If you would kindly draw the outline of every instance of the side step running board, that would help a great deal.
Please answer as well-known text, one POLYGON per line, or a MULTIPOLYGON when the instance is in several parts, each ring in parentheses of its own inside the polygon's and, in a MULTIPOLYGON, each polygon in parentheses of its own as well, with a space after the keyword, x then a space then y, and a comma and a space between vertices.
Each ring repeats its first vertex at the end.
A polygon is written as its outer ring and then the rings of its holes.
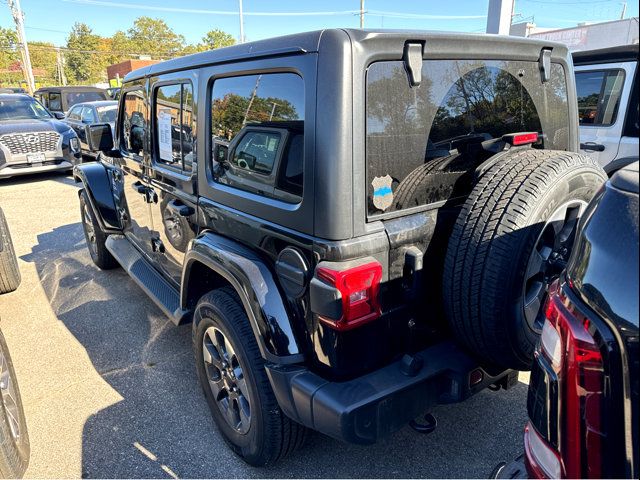
POLYGON ((156 271, 136 248, 122 235, 109 235, 106 241, 106 247, 118 262, 138 285, 143 289, 166 315, 177 325, 184 323, 188 320, 189 312, 180 308, 180 293, 156 271))

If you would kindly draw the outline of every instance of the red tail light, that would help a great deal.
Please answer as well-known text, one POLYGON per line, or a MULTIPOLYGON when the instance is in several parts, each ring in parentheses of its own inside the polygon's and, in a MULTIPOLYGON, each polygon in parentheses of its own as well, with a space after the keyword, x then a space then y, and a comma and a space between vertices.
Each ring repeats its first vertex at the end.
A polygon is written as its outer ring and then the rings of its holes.
MULTIPOLYGON (((601 352, 594 338, 589 332, 591 325, 590 320, 579 312, 561 292, 556 290, 550 297, 546 309, 546 320, 543 328, 539 353, 546 358, 557 373, 559 388, 561 432, 559 446, 563 478, 600 478, 602 474, 602 442, 604 438, 601 414, 601 407, 604 384, 603 365, 601 352)), ((527 455, 530 466, 530 473, 539 472, 539 466, 531 465, 532 459, 527 455)), ((525 434, 525 443, 531 439, 525 434)))
POLYGON ((519 133, 509 134, 503 136, 502 139, 506 142, 514 146, 519 146, 528 144, 532 144, 537 142, 539 137, 537 132, 523 132, 519 133))
POLYGON ((380 317, 380 308, 378 300, 379 287, 382 275, 382 266, 376 262, 371 262, 366 264, 357 266, 346 270, 334 270, 327 268, 318 268, 317 277, 331 285, 340 292, 342 305, 342 316, 337 319, 329 318, 325 316, 319 316, 320 321, 338 330, 349 330, 380 317))

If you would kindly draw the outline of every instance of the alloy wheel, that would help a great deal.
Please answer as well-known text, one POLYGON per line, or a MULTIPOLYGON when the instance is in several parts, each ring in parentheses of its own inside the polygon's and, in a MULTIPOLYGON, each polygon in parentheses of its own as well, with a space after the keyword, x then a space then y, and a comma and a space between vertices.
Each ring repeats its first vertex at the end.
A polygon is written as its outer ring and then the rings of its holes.
POLYGON ((8 363, 3 351, 0 348, 0 390, 1 400, 4 406, 5 415, 9 425, 12 437, 16 442, 20 437, 20 421, 16 387, 11 377, 8 363))
POLYGON ((251 420, 251 406, 247 383, 242 366, 232 344, 222 331, 216 327, 209 327, 205 332, 203 339, 203 360, 209 387, 219 409, 228 425, 240 434, 245 434, 249 431, 251 420))
POLYGON ((537 332, 541 331, 544 318, 543 308, 548 294, 549 287, 559 276, 565 268, 574 244, 578 222, 588 203, 582 200, 572 200, 557 208, 546 222, 536 242, 528 261, 524 276, 523 293, 523 307, 525 318, 532 329, 537 332))

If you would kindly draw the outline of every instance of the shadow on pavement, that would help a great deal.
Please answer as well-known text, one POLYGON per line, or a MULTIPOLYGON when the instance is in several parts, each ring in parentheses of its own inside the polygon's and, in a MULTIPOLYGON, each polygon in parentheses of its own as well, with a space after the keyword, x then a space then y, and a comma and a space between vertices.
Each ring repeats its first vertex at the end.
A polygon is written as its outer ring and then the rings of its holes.
POLYGON ((521 384, 507 392, 483 392, 463 404, 438 407, 434 412, 439 422, 438 430, 429 435, 420 435, 407 427, 374 446, 362 447, 344 444, 314 433, 305 447, 275 467, 260 469, 248 467, 228 449, 216 431, 196 377, 192 355, 190 326, 175 328, 122 270, 100 271, 90 262, 80 223, 62 226, 38 236, 38 243, 22 259, 35 264, 42 286, 57 317, 85 348, 97 371, 124 399, 92 415, 85 423, 83 432, 82 477, 326 477, 486 477, 499 461, 511 459, 520 453, 522 442, 521 431, 525 421, 526 386, 521 384))
POLYGON ((10 186, 32 184, 39 182, 51 180, 70 185, 77 185, 70 173, 63 171, 54 171, 52 172, 48 172, 29 174, 15 176, 5 179, 0 179, 0 188, 4 186, 10 186))

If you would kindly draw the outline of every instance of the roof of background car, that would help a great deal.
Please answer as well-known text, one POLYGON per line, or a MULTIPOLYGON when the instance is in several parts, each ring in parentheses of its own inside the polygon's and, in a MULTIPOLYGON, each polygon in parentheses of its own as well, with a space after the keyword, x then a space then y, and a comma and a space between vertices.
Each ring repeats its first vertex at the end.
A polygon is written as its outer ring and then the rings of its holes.
POLYGON ((104 92, 106 95, 106 90, 102 88, 87 86, 57 86, 53 87, 41 87, 33 93, 46 92, 82 92, 95 91, 104 92))
POLYGON ((144 77, 208 65, 218 64, 263 56, 318 52, 320 48, 321 41, 325 38, 332 37, 336 41, 356 43, 362 43, 375 38, 386 37, 390 39, 401 40, 403 45, 407 37, 415 36, 418 40, 429 39, 442 39, 466 42, 474 42, 481 41, 485 44, 508 44, 514 48, 522 46, 530 49, 532 45, 539 49, 545 46, 549 46, 561 52, 567 52, 566 46, 556 42, 526 38, 493 35, 424 31, 390 30, 331 29, 327 29, 271 38, 198 53, 161 62, 132 71, 125 76, 124 81, 126 82, 144 77))
POLYGON ((0 93, 0 99, 9 100, 28 100, 35 101, 35 99, 27 94, 13 93, 0 93))
POLYGON ((595 50, 580 51, 572 53, 574 65, 586 65, 598 63, 616 63, 626 61, 632 61, 637 60, 639 52, 639 44, 633 45, 626 45, 595 50))
POLYGON ((97 100, 99 101, 82 102, 75 104, 74 107, 81 105, 80 106, 88 105, 96 107, 109 106, 115 106, 119 103, 115 100, 97 100))

